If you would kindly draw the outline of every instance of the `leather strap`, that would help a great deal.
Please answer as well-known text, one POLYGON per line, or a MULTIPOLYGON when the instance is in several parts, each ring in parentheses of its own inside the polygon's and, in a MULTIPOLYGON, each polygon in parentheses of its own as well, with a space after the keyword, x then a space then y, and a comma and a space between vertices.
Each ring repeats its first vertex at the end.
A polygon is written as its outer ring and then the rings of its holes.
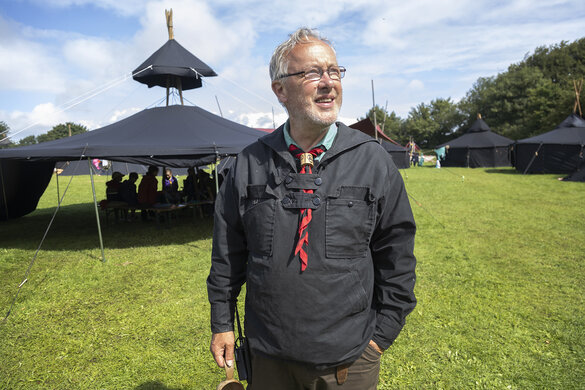
POLYGON ((344 384, 347 378, 348 374, 349 365, 341 365, 336 368, 336 377, 338 385, 340 385, 344 384))

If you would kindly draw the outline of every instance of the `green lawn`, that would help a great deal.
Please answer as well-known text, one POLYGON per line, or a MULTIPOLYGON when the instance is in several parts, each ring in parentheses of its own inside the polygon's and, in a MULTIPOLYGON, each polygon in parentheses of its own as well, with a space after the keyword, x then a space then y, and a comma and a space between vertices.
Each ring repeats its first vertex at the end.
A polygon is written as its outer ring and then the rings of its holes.
MULTIPOLYGON (((558 182, 555 175, 520 175, 509 169, 419 168, 402 171, 419 228, 415 250, 418 260, 416 291, 419 303, 395 344, 384 354, 379 389, 585 389, 585 183, 558 182)), ((223 376, 209 355, 209 311, 205 283, 210 263, 212 220, 182 216, 171 229, 158 229, 154 223, 136 222, 102 226, 107 261, 102 264, 89 176, 75 177, 7 321, 0 324, 0 389, 214 389, 223 376)), ((17 220, 0 223, 0 314, 3 319, 32 260, 57 203, 57 189, 53 179, 36 212, 17 220)), ((96 185, 101 199, 106 178, 98 176, 96 185)), ((59 189, 62 194, 70 178, 60 177, 59 189)))

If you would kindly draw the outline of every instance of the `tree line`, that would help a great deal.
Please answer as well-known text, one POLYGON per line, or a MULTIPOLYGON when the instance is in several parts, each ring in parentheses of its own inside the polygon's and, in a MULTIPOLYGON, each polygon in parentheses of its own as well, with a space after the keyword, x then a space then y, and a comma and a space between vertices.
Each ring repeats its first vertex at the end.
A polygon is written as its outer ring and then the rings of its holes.
MULTIPOLYGON (((21 139, 17 142, 14 142, 7 138, 2 142, 0 142, 0 148, 4 148, 22 146, 26 146, 48 141, 50 141, 78 134, 84 133, 88 131, 87 127, 83 125, 70 122, 65 122, 67 123, 57 125, 47 132, 37 136, 33 135, 28 136, 21 139)), ((0 139, 3 139, 8 134, 9 126, 4 121, 0 121, 0 139)))
POLYGON ((585 76, 585 37, 570 43, 564 41, 555 45, 538 47, 531 55, 527 55, 520 63, 510 65, 506 71, 495 76, 479 78, 459 102, 455 102, 449 98, 437 98, 428 103, 420 103, 409 111, 407 118, 401 118, 394 112, 388 112, 383 108, 376 106, 365 115, 374 121, 374 115, 378 124, 389 137, 404 145, 412 139, 422 148, 431 148, 460 136, 468 130, 479 113, 494 132, 515 140, 531 137, 552 130, 573 111, 575 100, 574 80, 582 80, 585 76))

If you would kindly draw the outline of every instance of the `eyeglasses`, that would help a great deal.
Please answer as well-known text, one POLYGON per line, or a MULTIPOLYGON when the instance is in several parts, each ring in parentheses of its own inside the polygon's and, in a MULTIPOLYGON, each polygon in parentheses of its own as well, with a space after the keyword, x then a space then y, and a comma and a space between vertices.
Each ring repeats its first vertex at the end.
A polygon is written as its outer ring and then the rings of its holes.
POLYGON ((329 78, 335 81, 339 81, 345 76, 346 68, 342 66, 333 66, 324 71, 320 68, 312 68, 308 70, 292 73, 287 74, 276 77, 276 80, 292 76, 303 76, 306 80, 311 81, 320 81, 326 71, 329 76, 329 78))

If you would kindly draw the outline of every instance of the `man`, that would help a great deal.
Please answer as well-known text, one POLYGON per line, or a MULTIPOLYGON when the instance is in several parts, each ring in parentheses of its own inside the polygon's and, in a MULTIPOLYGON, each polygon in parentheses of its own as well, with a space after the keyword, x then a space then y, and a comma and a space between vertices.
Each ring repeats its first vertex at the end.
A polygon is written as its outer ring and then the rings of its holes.
POLYGON ((415 225, 401 177, 388 154, 375 140, 336 121, 342 101, 341 79, 346 70, 338 65, 333 48, 313 31, 302 27, 276 49, 270 64, 272 89, 289 114, 289 119, 283 126, 246 148, 239 156, 223 184, 216 205, 211 271, 208 280, 212 332, 211 351, 219 367, 233 364, 234 334, 234 308, 242 283, 246 283, 245 328, 252 352, 252 379, 248 389, 376 389, 381 355, 394 341, 404 324, 405 316, 414 309, 415 259, 413 253, 415 225), (314 157, 314 165, 299 166, 298 155, 307 163, 314 157))

